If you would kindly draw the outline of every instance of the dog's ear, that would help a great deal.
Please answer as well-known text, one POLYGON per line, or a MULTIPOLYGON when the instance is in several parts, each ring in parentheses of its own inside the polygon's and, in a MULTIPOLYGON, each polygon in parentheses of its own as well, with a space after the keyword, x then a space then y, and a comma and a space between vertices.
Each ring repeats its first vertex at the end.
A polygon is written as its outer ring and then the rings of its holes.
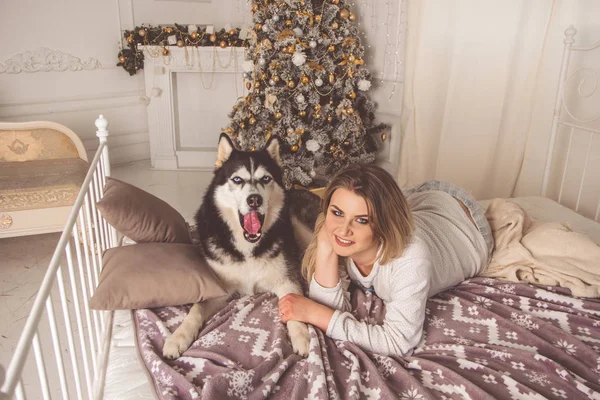
POLYGON ((281 166, 280 149, 280 144, 278 136, 271 136, 268 141, 265 147, 265 149, 269 155, 277 164, 277 165, 281 166))
POLYGON ((215 165, 216 168, 221 168, 224 163, 228 160, 235 148, 233 143, 229 137, 226 133, 221 133, 219 140, 218 145, 217 159, 215 165))

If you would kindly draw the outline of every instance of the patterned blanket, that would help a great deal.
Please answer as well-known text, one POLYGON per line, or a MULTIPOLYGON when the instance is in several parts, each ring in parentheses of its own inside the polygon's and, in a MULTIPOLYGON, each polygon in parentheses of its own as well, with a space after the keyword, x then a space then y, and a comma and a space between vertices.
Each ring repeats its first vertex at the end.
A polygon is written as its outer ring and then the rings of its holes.
MULTIPOLYGON (((173 361, 164 361, 160 356, 166 334, 181 323, 190 306, 135 311, 135 322, 139 349, 160 399, 262 399, 266 398, 297 399, 480 399, 490 398, 511 399, 600 399, 600 300, 572 298, 566 289, 507 282, 488 278, 473 278, 428 300, 424 337, 412 355, 403 357, 388 357, 366 352, 351 343, 333 340, 311 327, 310 355, 305 359, 293 354, 286 331, 277 314, 277 299, 269 293, 235 300, 206 323, 199 337, 182 357, 173 361)), ((379 324, 385 314, 383 302, 371 293, 353 287, 352 296, 353 311, 357 318, 379 324)))

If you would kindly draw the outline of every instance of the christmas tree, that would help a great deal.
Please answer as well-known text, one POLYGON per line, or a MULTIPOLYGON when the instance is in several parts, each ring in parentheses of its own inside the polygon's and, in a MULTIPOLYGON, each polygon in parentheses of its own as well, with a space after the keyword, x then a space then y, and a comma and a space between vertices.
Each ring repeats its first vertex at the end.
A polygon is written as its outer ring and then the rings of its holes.
POLYGON ((364 49, 359 40, 356 18, 344 0, 252 0, 253 26, 249 33, 248 59, 244 64, 244 77, 250 93, 238 101, 230 115, 231 123, 224 131, 229 134, 240 149, 253 151, 262 148, 272 134, 281 137, 281 153, 284 172, 284 183, 288 188, 295 184, 310 186, 316 182, 322 184, 343 167, 356 163, 374 162, 377 143, 374 136, 382 132, 384 125, 374 125, 374 105, 366 94, 371 86, 370 74, 363 64, 364 49))

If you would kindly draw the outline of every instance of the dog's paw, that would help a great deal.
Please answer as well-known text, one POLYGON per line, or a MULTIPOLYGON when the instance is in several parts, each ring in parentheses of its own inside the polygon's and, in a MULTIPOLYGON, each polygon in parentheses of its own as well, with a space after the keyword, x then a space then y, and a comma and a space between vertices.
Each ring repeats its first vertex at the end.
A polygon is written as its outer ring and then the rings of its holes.
POLYGON ((189 338, 182 334, 177 332, 168 337, 163 347, 163 357, 167 359, 174 359, 178 358, 188 349, 192 342, 194 338, 189 338))
POLYGON ((307 356, 309 352, 309 345, 310 339, 307 325, 301 322, 295 321, 289 321, 287 324, 289 334, 293 350, 297 354, 303 357, 307 356))

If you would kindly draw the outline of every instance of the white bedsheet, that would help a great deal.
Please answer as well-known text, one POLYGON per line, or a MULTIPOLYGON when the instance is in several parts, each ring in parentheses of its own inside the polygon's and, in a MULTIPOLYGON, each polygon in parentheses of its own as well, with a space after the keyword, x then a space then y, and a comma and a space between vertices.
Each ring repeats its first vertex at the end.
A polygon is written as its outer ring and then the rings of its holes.
POLYGON ((104 399, 111 400, 124 400, 155 399, 154 393, 140 359, 136 348, 133 330, 132 314, 130 311, 120 310, 114 313, 113 331, 108 366, 106 374, 106 382, 104 392, 104 399))
MULTIPOLYGON (((590 237, 594 242, 600 245, 600 223, 596 222, 591 219, 586 218, 548 198, 537 196, 525 197, 511 198, 510 200, 520 206, 534 219, 546 222, 554 221, 563 222, 567 222, 571 229, 577 232, 583 233, 590 237)), ((489 204, 490 200, 486 200, 478 202, 486 209, 489 204)))
MULTIPOLYGON (((113 333, 106 379, 106 384, 104 394, 104 399, 117 400, 155 399, 154 393, 138 355, 134 340, 132 316, 131 311, 115 311, 113 333)), ((593 240, 600 245, 600 223, 584 217, 548 198, 535 196, 510 199, 522 207, 531 217, 543 221, 567 221, 573 230, 587 234, 593 240)), ((483 207, 487 208, 489 200, 479 201, 483 207)))

